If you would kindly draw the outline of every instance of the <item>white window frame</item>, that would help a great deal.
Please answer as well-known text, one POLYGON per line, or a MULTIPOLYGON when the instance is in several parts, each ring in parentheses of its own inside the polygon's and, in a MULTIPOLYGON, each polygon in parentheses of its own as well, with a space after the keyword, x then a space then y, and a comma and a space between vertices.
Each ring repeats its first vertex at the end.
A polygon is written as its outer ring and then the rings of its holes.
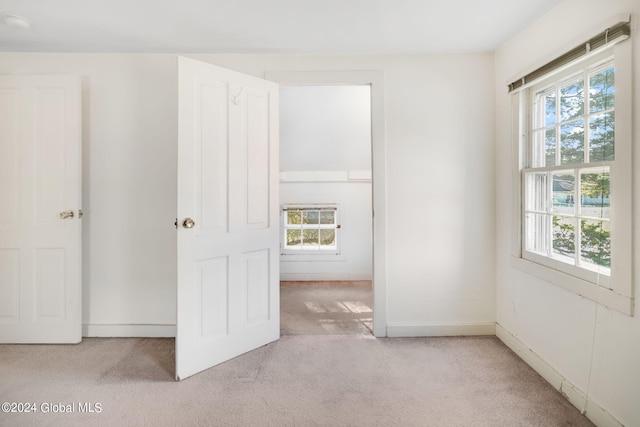
MULTIPOLYGON (((513 203, 512 208, 512 265, 544 280, 628 315, 633 315, 634 303, 632 276, 632 80, 632 44, 629 40, 593 52, 513 92, 511 96, 513 141, 512 196, 513 203), (614 57, 615 75, 615 160, 598 164, 609 166, 611 183, 611 254, 612 262, 609 276, 547 257, 528 252, 524 248, 524 169, 529 167, 530 116, 532 107, 530 96, 533 87, 539 87, 542 82, 552 83, 570 76, 576 69, 589 67, 603 61, 608 56, 614 57)), ((559 170, 580 169, 583 165, 567 165, 555 167, 559 170)))
POLYGON ((281 206, 281 255, 305 256, 310 255, 314 257, 321 255, 340 255, 340 215, 341 213, 338 204, 326 204, 287 204, 281 206), (295 249, 286 247, 286 238, 287 230, 296 227, 289 227, 287 223, 287 211, 292 210, 328 210, 334 212, 334 224, 319 224, 313 227, 301 225, 301 228, 307 228, 328 229, 335 231, 335 243, 334 247, 329 248, 301 246, 295 249))

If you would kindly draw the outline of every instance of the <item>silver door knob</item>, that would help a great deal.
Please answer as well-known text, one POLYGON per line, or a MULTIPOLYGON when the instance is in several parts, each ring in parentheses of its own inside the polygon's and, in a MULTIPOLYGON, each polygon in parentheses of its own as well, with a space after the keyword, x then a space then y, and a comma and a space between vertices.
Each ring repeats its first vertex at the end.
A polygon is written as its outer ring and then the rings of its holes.
POLYGON ((182 224, 184 228, 189 229, 194 228, 195 224, 195 222, 194 220, 190 218, 185 218, 182 224))
POLYGON ((73 210, 70 210, 61 212, 60 213, 59 215, 60 219, 74 218, 74 214, 73 210))

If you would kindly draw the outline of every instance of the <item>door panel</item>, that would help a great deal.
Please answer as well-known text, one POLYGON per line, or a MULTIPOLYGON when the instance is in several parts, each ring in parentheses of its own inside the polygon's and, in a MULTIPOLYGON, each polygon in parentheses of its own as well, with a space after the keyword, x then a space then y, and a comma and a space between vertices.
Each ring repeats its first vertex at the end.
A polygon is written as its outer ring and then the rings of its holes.
POLYGON ((228 313, 227 309, 229 277, 228 276, 228 261, 227 257, 220 257, 198 262, 198 266, 200 270, 200 274, 198 278, 200 280, 201 300, 199 317, 201 318, 201 336, 213 338, 220 336, 228 335, 228 313))
POLYGON ((277 113, 278 87, 273 83, 187 58, 179 58, 178 218, 178 298, 176 352, 176 378, 182 379, 279 338, 279 276, 278 166, 277 113), (186 218, 191 218, 195 224, 191 229, 182 225, 186 218))
POLYGON ((66 193, 66 172, 68 168, 66 156, 65 107, 65 88, 60 88, 34 88, 35 106, 34 116, 35 162, 34 173, 35 185, 35 226, 60 228, 65 226, 65 221, 60 221, 59 213, 68 209, 66 193))
POLYGON ((0 142, 0 188, 0 226, 14 226, 18 223, 19 213, 18 197, 20 181, 19 176, 19 140, 21 120, 21 108, 17 107, 21 105, 21 90, 17 88, 4 88, 0 89, 0 142))
POLYGON ((243 317, 246 327, 256 325, 268 321, 270 317, 269 261, 270 252, 265 250, 242 254, 242 270, 243 274, 242 279, 244 294, 243 317))
POLYGON ((268 92, 248 91, 246 98, 246 107, 240 111, 244 114, 241 119, 243 134, 243 156, 247 159, 243 164, 243 175, 246 187, 246 210, 243 223, 244 228, 257 229, 269 227, 269 162, 264 160, 269 159, 268 118, 268 92))
POLYGON ((65 284, 64 275, 66 262, 64 249, 49 249, 41 248, 35 250, 35 283, 36 315, 36 322, 47 322, 52 319, 59 319, 64 320, 66 312, 65 307, 65 284))
POLYGON ((228 173, 227 156, 227 103, 226 89, 225 85, 200 82, 195 83, 199 89, 195 93, 195 103, 200 106, 200 113, 194 118, 196 129, 200 129, 195 135, 196 148, 201 155, 197 161, 195 175, 203 177, 195 183, 198 187, 196 200, 197 210, 201 219, 201 231, 206 233, 227 231, 227 177, 228 173))
POLYGON ((19 257, 20 253, 19 249, 0 249, 0 294, 2 297, 0 300, 0 323, 18 323, 18 317, 19 309, 18 305, 19 301, 19 282, 20 266, 19 257))
POLYGON ((0 76, 0 290, 2 298, 0 305, 0 343, 78 343, 81 339, 81 222, 79 213, 81 209, 81 132, 80 79, 73 76, 0 76), (63 218, 61 212, 74 212, 63 218))

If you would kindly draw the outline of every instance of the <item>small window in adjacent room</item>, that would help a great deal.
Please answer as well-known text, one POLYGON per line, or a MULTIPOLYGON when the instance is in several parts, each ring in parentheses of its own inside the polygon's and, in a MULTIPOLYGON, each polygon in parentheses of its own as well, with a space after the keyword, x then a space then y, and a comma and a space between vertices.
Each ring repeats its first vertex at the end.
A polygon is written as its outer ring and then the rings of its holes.
POLYGON ((284 205, 283 209, 283 254, 292 254, 301 253, 338 254, 338 241, 339 237, 338 210, 337 205, 284 205))
POLYGON ((628 314, 633 312, 631 241, 632 226, 631 157, 631 56, 630 43, 616 43, 627 39, 630 30, 627 22, 623 22, 511 84, 514 118, 515 161, 514 190, 514 263, 518 267, 564 288, 628 314))

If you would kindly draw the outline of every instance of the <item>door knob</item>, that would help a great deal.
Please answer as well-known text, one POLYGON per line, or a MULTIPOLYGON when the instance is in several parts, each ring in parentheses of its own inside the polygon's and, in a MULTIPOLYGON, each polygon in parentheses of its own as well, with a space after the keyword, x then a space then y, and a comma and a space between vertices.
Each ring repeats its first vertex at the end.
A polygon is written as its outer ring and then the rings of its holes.
POLYGON ((184 228, 189 229, 194 228, 195 224, 195 222, 194 220, 190 218, 185 218, 182 224, 184 228))
POLYGON ((74 218, 74 214, 73 210, 70 210, 61 212, 60 213, 59 215, 60 219, 74 218))

